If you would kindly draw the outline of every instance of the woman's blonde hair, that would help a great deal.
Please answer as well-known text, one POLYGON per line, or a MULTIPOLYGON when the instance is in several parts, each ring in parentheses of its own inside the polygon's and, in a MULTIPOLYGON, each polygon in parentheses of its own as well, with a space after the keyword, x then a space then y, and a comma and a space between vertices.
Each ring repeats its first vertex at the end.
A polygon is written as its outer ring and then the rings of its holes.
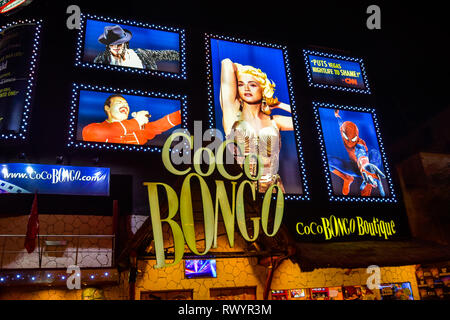
POLYGON ((274 95, 276 85, 273 81, 268 78, 266 73, 262 72, 261 70, 249 65, 243 65, 235 63, 237 67, 237 71, 238 75, 241 74, 248 74, 256 78, 258 82, 261 86, 263 90, 263 94, 262 94, 265 99, 268 106, 272 106, 280 103, 274 95))

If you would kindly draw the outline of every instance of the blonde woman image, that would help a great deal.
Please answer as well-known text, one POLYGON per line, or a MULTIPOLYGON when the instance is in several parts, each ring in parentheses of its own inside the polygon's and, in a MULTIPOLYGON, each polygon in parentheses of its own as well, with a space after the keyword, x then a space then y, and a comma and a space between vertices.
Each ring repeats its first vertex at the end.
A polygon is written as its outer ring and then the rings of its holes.
MULTIPOLYGON (((281 102, 274 96, 276 84, 262 71, 252 66, 236 63, 227 58, 221 61, 220 96, 220 104, 223 114, 223 126, 226 137, 233 140, 241 148, 241 152, 235 152, 238 163, 242 164, 245 157, 251 154, 259 155, 261 162, 261 176, 258 182, 258 192, 265 192, 271 185, 276 184, 285 192, 282 180, 278 173, 281 144, 281 131, 290 131, 294 130, 291 116, 272 115, 272 109, 279 108, 291 113, 291 106, 281 102)), ((257 174, 257 162, 255 157, 250 157, 250 164, 251 172, 255 177, 257 174)))

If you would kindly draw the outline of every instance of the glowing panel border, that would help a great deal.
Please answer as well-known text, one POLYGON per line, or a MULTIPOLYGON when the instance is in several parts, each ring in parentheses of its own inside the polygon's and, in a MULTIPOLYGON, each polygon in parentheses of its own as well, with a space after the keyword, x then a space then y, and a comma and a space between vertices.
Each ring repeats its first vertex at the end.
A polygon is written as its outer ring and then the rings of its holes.
POLYGON ((358 58, 329 53, 312 50, 307 49, 303 49, 304 61, 307 73, 307 80, 310 87, 324 88, 343 91, 357 93, 367 94, 371 94, 371 91, 365 68, 365 66, 362 58, 358 58), (323 57, 327 58, 331 58, 338 59, 346 61, 359 63, 362 73, 363 80, 365 85, 366 89, 360 89, 350 88, 342 86, 323 84, 313 82, 311 71, 311 67, 308 59, 309 55, 314 55, 323 57))
POLYGON ((39 50, 40 42, 40 37, 42 26, 42 20, 27 19, 23 20, 18 20, 14 22, 9 23, 5 25, 0 28, 0 32, 7 28, 17 25, 22 24, 36 24, 35 34, 34 39, 33 49, 29 64, 30 65, 28 79, 28 85, 26 91, 26 96, 25 98, 20 129, 18 133, 6 133, 0 134, 0 140, 15 140, 20 139, 24 140, 27 138, 28 130, 31 114, 31 106, 34 89, 36 83, 35 79, 36 75, 37 61, 40 49, 39 50))
POLYGON ((75 66, 104 70, 110 70, 130 73, 161 76, 169 78, 182 79, 187 80, 186 63, 186 44, 185 30, 179 28, 162 26, 140 22, 94 15, 90 14, 81 14, 81 28, 78 33, 75 63, 75 66), (128 25, 144 28, 178 33, 180 41, 180 73, 176 73, 164 71, 142 69, 119 66, 98 64, 89 62, 82 62, 82 50, 84 47, 84 41, 86 29, 87 19, 105 22, 107 22, 128 25))
POLYGON ((239 43, 272 48, 282 50, 285 65, 285 69, 291 106, 294 128, 294 132, 297 148, 298 159, 300 164, 299 173, 302 183, 303 195, 285 194, 285 200, 311 200, 309 190, 306 170, 304 161, 302 144, 300 134, 300 129, 293 86, 292 78, 288 56, 287 47, 283 45, 242 39, 229 36, 218 35, 205 33, 206 63, 207 82, 208 108, 209 128, 212 129, 215 125, 215 116, 214 103, 212 62, 210 40, 215 39, 239 43))
POLYGON ((150 92, 139 90, 135 90, 123 89, 111 87, 82 84, 73 83, 69 122, 68 140, 67 147, 95 150, 133 151, 146 152, 161 153, 162 147, 109 143, 90 142, 77 140, 77 131, 76 131, 79 96, 80 90, 84 90, 100 92, 114 92, 119 94, 134 95, 156 98, 173 99, 181 101, 181 117, 182 119, 181 128, 186 129, 188 121, 187 117, 188 113, 187 108, 187 96, 180 94, 173 94, 158 92, 150 92))
POLYGON ((320 143, 321 155, 326 181, 329 200, 339 202, 347 201, 352 202, 381 202, 394 203, 398 202, 393 183, 390 170, 382 141, 378 122, 375 109, 364 107, 337 105, 330 103, 325 103, 314 101, 312 101, 316 126, 320 143), (372 116, 383 163, 391 197, 373 197, 351 196, 338 196, 334 195, 332 187, 331 175, 329 167, 325 144, 319 113, 319 107, 333 109, 370 113, 372 116))

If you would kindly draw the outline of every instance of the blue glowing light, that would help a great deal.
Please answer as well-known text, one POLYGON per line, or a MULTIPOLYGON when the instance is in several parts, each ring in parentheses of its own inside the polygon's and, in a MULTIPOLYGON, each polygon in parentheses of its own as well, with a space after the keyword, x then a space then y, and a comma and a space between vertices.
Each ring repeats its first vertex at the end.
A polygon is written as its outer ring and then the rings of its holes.
POLYGON ((323 88, 343 91, 348 92, 367 94, 371 94, 371 90, 369 84, 363 59, 359 58, 351 57, 335 54, 306 49, 304 49, 303 52, 304 57, 304 61, 307 73, 307 78, 309 86, 317 88, 323 88), (352 63, 358 63, 362 73, 362 77, 364 84, 365 89, 347 87, 345 86, 333 85, 315 82, 313 80, 309 56, 312 55, 332 59, 337 59, 352 63))
POLYGON ((313 102, 313 106, 315 118, 315 122, 319 138, 322 162, 326 181, 327 189, 330 201, 343 202, 341 201, 358 202, 379 202, 396 203, 397 199, 387 159, 379 130, 379 126, 375 110, 376 109, 364 107, 337 105, 331 103, 313 102), (381 153, 382 162, 385 172, 387 182, 389 189, 389 196, 385 197, 361 196, 338 196, 334 194, 332 186, 331 175, 325 145, 324 135, 320 120, 319 108, 325 108, 363 112, 371 114, 375 127, 378 143, 381 153))
POLYGON ((294 127, 295 140, 297 147, 297 151, 299 163, 299 173, 302 183, 303 194, 299 195, 289 194, 284 195, 286 200, 311 200, 309 191, 307 174, 304 162, 304 158, 300 133, 299 119, 296 108, 296 104, 293 86, 292 75, 290 70, 290 66, 287 47, 283 45, 271 43, 241 39, 229 36, 205 34, 206 61, 207 65, 207 82, 208 108, 209 128, 211 129, 215 127, 215 115, 214 98, 212 60, 211 39, 215 39, 240 43, 271 48, 282 50, 287 78, 289 98, 291 103, 292 116, 294 127))

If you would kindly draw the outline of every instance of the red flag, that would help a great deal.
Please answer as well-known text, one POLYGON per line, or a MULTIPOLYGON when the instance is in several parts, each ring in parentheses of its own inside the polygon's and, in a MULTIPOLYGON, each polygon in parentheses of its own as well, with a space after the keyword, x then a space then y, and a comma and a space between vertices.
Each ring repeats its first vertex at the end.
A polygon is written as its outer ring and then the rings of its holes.
POLYGON ((29 218, 27 227, 27 231, 24 245, 28 253, 32 253, 35 249, 36 245, 36 238, 39 232, 39 220, 38 216, 37 197, 37 193, 35 193, 35 194, 29 218))

